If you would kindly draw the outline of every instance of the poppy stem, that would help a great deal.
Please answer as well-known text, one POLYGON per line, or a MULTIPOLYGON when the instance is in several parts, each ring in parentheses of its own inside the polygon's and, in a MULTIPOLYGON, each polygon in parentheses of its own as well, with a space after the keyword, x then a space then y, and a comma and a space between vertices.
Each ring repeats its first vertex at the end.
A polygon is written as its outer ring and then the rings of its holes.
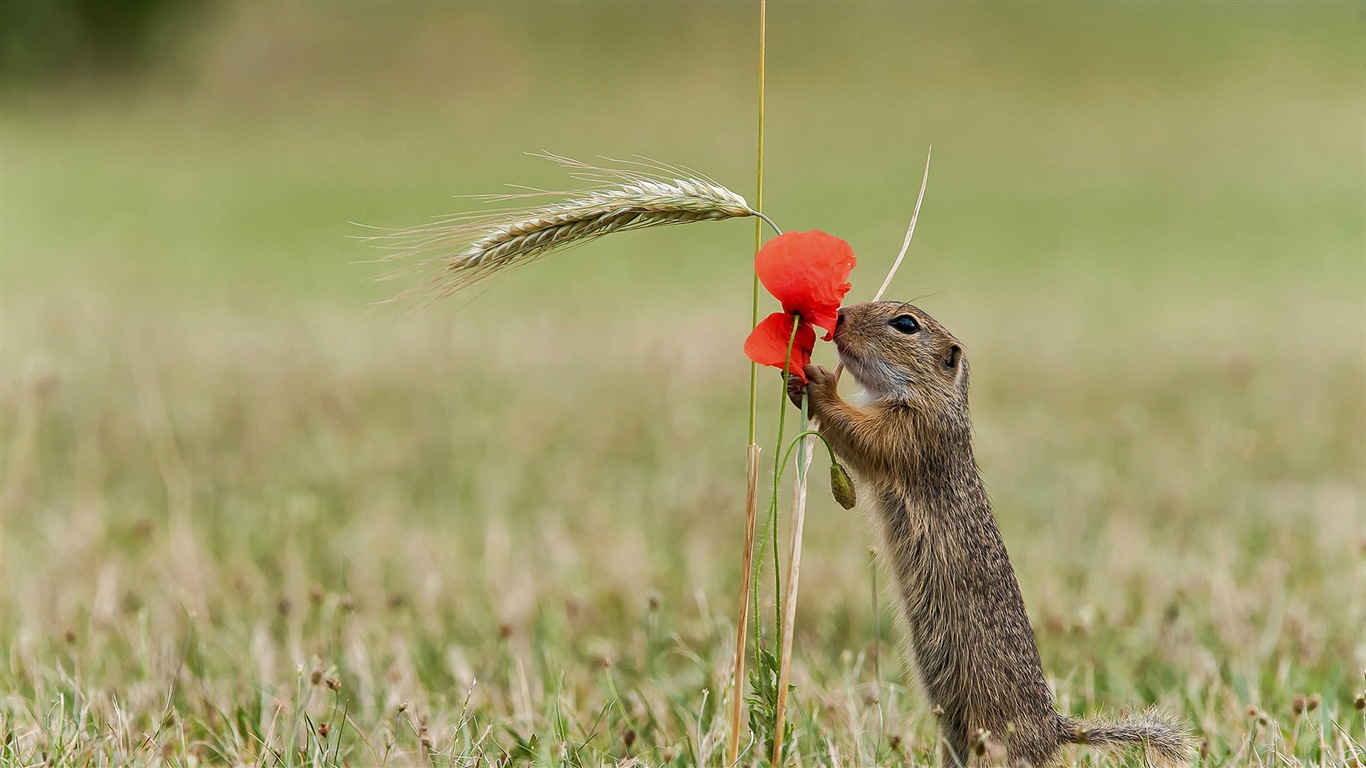
MULTIPOLYGON (((806 429, 801 432, 790 440, 783 455, 783 460, 784 472, 788 460, 792 452, 804 438, 814 438, 819 439, 826 448, 831 462, 837 463, 832 447, 825 436, 818 431, 813 429, 806 429)), ((799 462, 803 459, 799 452, 799 462)), ((781 482, 782 474, 780 471, 779 479, 781 482)))
POLYGON ((755 626, 755 664, 762 677, 758 683, 761 687, 755 691, 759 699, 767 704, 767 714, 776 715, 777 691, 770 687, 775 682, 766 677, 772 670, 773 654, 768 654, 769 666, 764 665, 763 624, 759 609, 759 579, 770 540, 773 547, 773 555, 775 615, 774 632, 781 637, 783 602, 781 566, 778 545, 778 492, 783 465, 789 455, 782 452, 787 397, 786 377, 790 371, 796 336, 801 324, 800 315, 792 315, 793 326, 789 337, 783 370, 783 380, 780 391, 777 438, 775 445, 775 458, 765 535, 759 538, 759 549, 753 563, 753 586, 751 593, 755 626))
MULTIPOLYGON (((807 474, 812 456, 810 442, 813 438, 809 436, 798 437, 797 477, 794 486, 794 493, 788 565, 785 623, 780 623, 780 656, 778 676, 773 749, 770 764, 776 768, 781 767, 786 726, 785 719, 789 687, 791 658, 793 649, 795 621, 807 492, 807 474)), ((808 398, 804 393, 801 400, 801 426, 803 434, 809 433, 808 398)))
MULTIPOLYGON (((792 357, 796 336, 801 324, 801 316, 793 315, 793 326, 789 338, 783 372, 783 381, 780 390, 778 417, 778 426, 767 527, 768 538, 760 542, 760 554, 756 561, 756 582, 757 580, 757 569, 761 567, 767 543, 771 541, 773 548, 773 557, 775 594, 775 632, 780 631, 782 624, 782 584, 780 556, 778 546, 778 496, 782 468, 786 458, 778 454, 784 442, 785 419, 787 403, 786 378, 791 368, 792 357)), ((757 618, 757 589, 755 596, 757 618)))
MULTIPOLYGON (((759 555, 754 560, 754 584, 758 584, 759 571, 764 565, 765 554, 771 540, 773 545, 773 600, 777 601, 773 618, 773 631, 778 631, 783 624, 783 605, 779 601, 783 595, 783 576, 777 548, 777 490, 787 456, 780 455, 784 429, 787 424, 787 373, 792 367, 792 350, 796 345, 796 332, 802 325, 802 318, 794 315, 792 319, 792 331, 787 339, 787 358, 783 363, 783 385, 777 408, 777 439, 773 453, 773 484, 769 499, 768 520, 765 524, 767 537, 759 538, 759 555)), ((762 626, 759 620, 759 598, 758 589, 754 589, 754 604, 755 640, 762 640, 762 626)), ((754 652, 757 660, 759 648, 755 645, 754 652)))

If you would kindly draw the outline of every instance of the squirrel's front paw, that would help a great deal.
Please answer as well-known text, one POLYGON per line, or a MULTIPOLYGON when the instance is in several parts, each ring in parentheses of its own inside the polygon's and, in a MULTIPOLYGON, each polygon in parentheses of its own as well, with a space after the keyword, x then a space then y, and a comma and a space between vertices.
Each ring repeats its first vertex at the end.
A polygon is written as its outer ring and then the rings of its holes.
POLYGON ((803 395, 809 398, 809 407, 815 408, 815 399, 819 397, 826 397, 834 393, 836 384, 835 374, 819 365, 808 365, 804 367, 805 380, 794 374, 789 374, 787 378, 787 392, 790 400, 797 408, 801 408, 803 395))
POLYGON ((819 365, 809 364, 804 367, 804 372, 808 380, 808 392, 823 391, 829 391, 835 388, 837 379, 833 372, 819 365))

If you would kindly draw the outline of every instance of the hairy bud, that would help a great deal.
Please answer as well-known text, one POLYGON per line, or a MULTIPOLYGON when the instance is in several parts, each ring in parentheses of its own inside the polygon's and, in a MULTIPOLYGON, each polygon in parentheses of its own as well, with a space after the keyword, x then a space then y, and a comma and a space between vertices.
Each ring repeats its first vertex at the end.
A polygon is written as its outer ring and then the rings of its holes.
POLYGON ((856 495, 853 483, 844 467, 837 462, 832 461, 830 468, 830 482, 832 495, 839 505, 847 510, 853 508, 856 503, 856 495))

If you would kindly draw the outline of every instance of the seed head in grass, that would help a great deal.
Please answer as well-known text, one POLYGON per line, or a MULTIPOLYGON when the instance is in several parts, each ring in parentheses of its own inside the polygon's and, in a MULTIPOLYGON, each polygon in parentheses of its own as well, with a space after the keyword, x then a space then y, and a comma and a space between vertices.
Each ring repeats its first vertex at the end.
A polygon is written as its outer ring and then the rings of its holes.
POLYGON ((740 195, 697 173, 658 164, 613 162, 619 167, 598 167, 547 153, 543 156, 564 165, 573 177, 597 185, 576 192, 533 191, 519 194, 478 196, 473 199, 489 202, 519 202, 539 198, 550 199, 535 205, 487 210, 443 219, 430 224, 365 238, 383 249, 397 251, 392 258, 425 257, 424 264, 434 260, 439 264, 428 285, 435 298, 443 298, 494 275, 532 263, 554 251, 581 245, 612 233, 664 226, 762 215, 740 195))
POLYGON ((971 749, 978 757, 982 757, 986 755, 992 735, 990 731, 986 729, 979 728, 972 736, 971 741, 971 749))

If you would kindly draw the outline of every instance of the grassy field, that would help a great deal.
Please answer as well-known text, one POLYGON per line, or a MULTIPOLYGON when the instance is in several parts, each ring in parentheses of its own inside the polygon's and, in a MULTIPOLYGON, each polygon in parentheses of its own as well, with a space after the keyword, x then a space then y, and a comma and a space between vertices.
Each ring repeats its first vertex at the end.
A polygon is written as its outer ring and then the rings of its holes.
MULTIPOLYGON (((574 183, 524 152, 648 157, 694 167, 752 196, 756 75, 755 9, 748 4, 213 4, 147 74, 0 90, 0 642, 0 765, 722 765, 742 539, 751 225, 730 222, 612 237, 426 311, 370 305, 407 285, 383 282, 355 223, 399 227, 472 206, 449 195, 574 183)), ((915 245, 891 296, 915 301, 963 338, 973 369, 977 451, 1062 710, 1081 716, 1163 705, 1191 723, 1208 766, 1346 766, 1366 759, 1366 447, 1366 13, 1362 4, 776 4, 770 9, 766 209, 785 229, 824 229, 850 240, 861 259, 850 300, 871 297, 900 243, 928 144, 936 161, 915 245)), ((794 666, 792 765, 933 765, 935 724, 904 665, 900 628, 863 511, 845 512, 818 491, 809 512, 794 666)), ((771 459, 779 382, 761 376, 760 441, 771 459)), ((1066 765, 1140 765, 1075 748, 1066 765)))

